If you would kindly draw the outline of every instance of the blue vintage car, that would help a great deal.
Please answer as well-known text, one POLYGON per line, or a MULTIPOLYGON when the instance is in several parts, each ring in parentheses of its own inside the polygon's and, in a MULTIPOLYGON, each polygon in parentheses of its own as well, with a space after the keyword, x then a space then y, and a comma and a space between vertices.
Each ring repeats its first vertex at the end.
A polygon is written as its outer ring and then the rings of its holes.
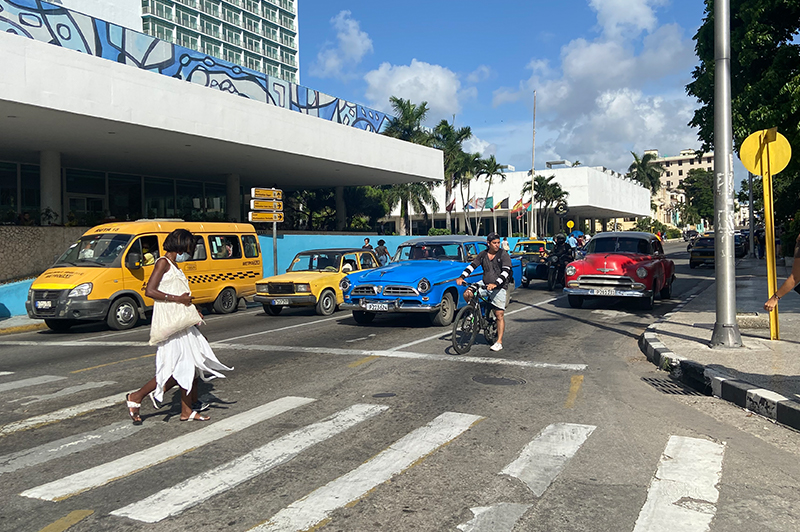
MULTIPOLYGON (((354 319, 360 324, 370 323, 378 313, 424 313, 429 315, 432 324, 442 326, 450 325, 458 309, 466 304, 463 298, 464 286, 457 286, 456 281, 471 260, 488 245, 481 237, 463 236, 414 237, 399 246, 390 264, 375 269, 348 274, 340 283, 344 296, 344 302, 339 308, 352 310, 354 319)), ((522 274, 520 260, 512 258, 512 269, 515 287, 519 285, 522 274)), ((482 268, 478 267, 467 280, 473 282, 482 279, 482 268)))

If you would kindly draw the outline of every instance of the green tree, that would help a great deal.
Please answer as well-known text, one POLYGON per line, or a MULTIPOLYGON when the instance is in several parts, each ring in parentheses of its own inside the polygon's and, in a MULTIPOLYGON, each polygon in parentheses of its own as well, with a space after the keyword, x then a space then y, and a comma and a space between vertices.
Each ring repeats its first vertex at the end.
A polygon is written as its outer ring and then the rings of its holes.
MULTIPOLYGON (((480 160, 477 172, 477 177, 485 176, 488 184, 486 194, 484 198, 484 203, 481 207, 479 218, 480 216, 481 218, 485 208, 485 199, 489 197, 495 176, 499 177, 501 182, 505 182, 506 178, 504 171, 508 168, 507 165, 502 165, 498 163, 494 155, 490 155, 488 158, 480 160)), ((493 204, 488 207, 493 209, 493 204)))
POLYGON ((394 116, 390 119, 386 128, 383 133, 384 135, 414 143, 424 145, 430 145, 432 141, 432 137, 422 126, 429 110, 425 101, 417 105, 408 100, 392 96, 390 96, 390 103, 394 112, 394 116))
MULTIPOLYGON (((800 99, 800 44, 796 38, 800 29, 800 2, 783 0, 730 0, 731 54, 731 96, 734 148, 738 152, 744 140, 755 131, 775 127, 788 139, 794 153, 800 153, 800 109, 797 103, 800 99)), ((694 37, 699 64, 692 73, 694 81, 687 85, 688 94, 697 98, 701 105, 695 112, 689 125, 698 128, 698 137, 703 143, 703 149, 709 151, 714 145, 714 31, 713 0, 706 0, 705 19, 694 37)), ((774 177, 773 185, 776 223, 784 222, 792 216, 800 200, 800 158, 793 157, 786 169, 774 177)))
MULTIPOLYGON (((554 181, 555 175, 547 177, 537 175, 534 179, 535 193, 534 191, 533 202, 537 207, 538 214, 537 221, 538 226, 542 235, 549 234, 549 224, 550 212, 554 207, 560 203, 565 203, 569 193, 563 190, 560 184, 554 181)), ((526 181, 523 186, 521 191, 521 195, 530 194, 531 188, 531 181, 526 181)))
POLYGON ((664 171, 663 165, 654 161, 658 157, 653 153, 646 153, 641 157, 631 151, 634 161, 629 167, 628 172, 629 177, 637 181, 650 190, 652 194, 656 194, 661 187, 661 176, 664 171))
POLYGON ((683 181, 682 187, 686 196, 686 202, 692 208, 691 212, 695 213, 700 219, 714 220, 714 180, 713 173, 703 169, 690 169, 686 178, 683 181))
MULTIPOLYGON (((443 153, 445 197, 445 205, 449 206, 452 199, 454 186, 458 169, 458 160, 463 154, 462 143, 472 136, 470 127, 455 128, 455 125, 443 120, 434 128, 431 146, 440 149, 443 153)), ((446 210, 446 225, 448 229, 451 227, 451 217, 450 210, 446 210)))
POLYGON ((427 208, 429 205, 434 212, 439 209, 438 203, 432 192, 432 185, 425 183, 407 183, 403 184, 391 185, 386 191, 386 199, 390 211, 400 205, 401 224, 400 229, 400 235, 411 234, 411 226, 409 216, 412 210, 417 213, 423 214, 427 218, 428 212, 427 208))

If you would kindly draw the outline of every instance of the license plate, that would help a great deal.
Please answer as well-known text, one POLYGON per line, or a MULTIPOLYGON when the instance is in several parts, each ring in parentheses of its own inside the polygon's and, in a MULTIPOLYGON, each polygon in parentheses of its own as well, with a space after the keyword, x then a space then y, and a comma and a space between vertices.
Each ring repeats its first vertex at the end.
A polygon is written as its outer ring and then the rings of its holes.
POLYGON ((608 296, 612 296, 616 295, 616 291, 613 289, 592 289, 589 295, 608 296))
POLYGON ((389 307, 388 303, 367 303, 366 306, 366 310, 369 311, 388 311, 389 307))
POLYGON ((278 306, 279 305, 289 305, 291 301, 287 298, 281 298, 279 299, 273 299, 272 301, 272 305, 278 306))
POLYGON ((52 308, 52 301, 46 300, 44 301, 35 301, 35 307, 38 309, 47 309, 52 308))

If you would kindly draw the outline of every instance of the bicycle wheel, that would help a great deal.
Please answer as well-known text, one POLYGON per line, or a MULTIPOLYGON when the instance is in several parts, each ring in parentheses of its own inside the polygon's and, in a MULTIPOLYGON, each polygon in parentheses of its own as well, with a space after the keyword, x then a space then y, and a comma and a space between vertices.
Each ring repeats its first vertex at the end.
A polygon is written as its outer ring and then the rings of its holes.
POLYGON ((490 346, 494 344, 497 340, 498 336, 497 323, 496 315, 494 313, 494 309, 489 309, 487 312, 487 316, 485 321, 484 332, 484 336, 487 342, 490 346))
POLYGON ((471 305, 467 305, 460 310, 454 321, 452 335, 452 344, 454 349, 459 355, 463 355, 469 352, 476 339, 478 331, 480 327, 480 317, 478 313, 478 309, 471 305))

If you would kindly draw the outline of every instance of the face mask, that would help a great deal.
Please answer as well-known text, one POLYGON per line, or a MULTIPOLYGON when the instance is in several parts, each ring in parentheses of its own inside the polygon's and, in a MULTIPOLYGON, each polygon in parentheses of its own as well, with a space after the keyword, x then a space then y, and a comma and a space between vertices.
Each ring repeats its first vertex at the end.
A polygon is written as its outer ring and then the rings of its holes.
POLYGON ((176 258, 176 262, 182 262, 187 261, 190 259, 190 255, 187 253, 180 253, 182 254, 178 254, 176 258))

